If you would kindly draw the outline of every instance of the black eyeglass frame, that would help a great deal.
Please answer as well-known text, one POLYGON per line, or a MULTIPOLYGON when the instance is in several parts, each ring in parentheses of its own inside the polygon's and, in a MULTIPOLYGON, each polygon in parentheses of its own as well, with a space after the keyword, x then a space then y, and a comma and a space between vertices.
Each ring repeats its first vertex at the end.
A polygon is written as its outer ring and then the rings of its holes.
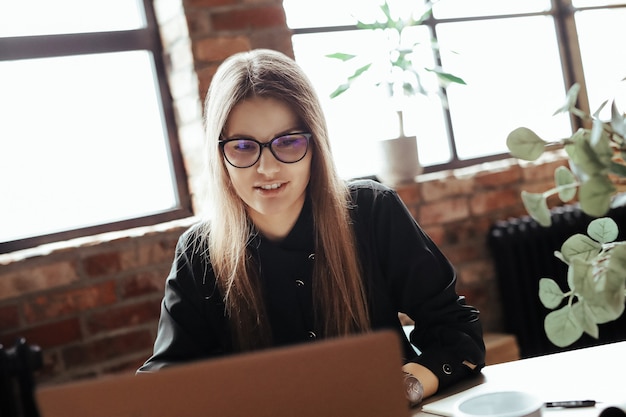
POLYGON ((307 155, 310 142, 313 135, 308 132, 293 132, 291 133, 281 134, 264 143, 260 142, 253 138, 244 137, 218 140, 218 145, 220 146, 222 154, 226 161, 233 167, 242 169, 254 166, 260 159, 263 149, 267 147, 275 158, 281 163, 290 164, 299 162, 307 155), (236 141, 240 141, 245 140, 251 141, 259 145, 259 151, 256 159, 251 164, 244 166, 239 166, 232 163, 226 154, 225 149, 225 145, 230 142, 236 141), (276 140, 293 135, 300 135, 306 137, 306 149, 303 155, 298 159, 294 161, 284 161, 277 155, 272 146, 272 145, 276 140))

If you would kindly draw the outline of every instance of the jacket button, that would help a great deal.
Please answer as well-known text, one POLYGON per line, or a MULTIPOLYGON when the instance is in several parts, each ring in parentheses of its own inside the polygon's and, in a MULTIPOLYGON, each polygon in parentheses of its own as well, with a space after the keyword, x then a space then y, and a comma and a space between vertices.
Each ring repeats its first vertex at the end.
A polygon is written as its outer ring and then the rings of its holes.
POLYGON ((317 336, 316 335, 313 331, 308 331, 308 338, 312 340, 312 339, 316 339, 317 336))
POLYGON ((303 281, 298 279, 298 280, 295 281, 296 285, 299 287, 303 287, 305 285, 303 281))
POLYGON ((448 375, 452 374, 452 367, 448 364, 444 364, 442 367, 443 372, 448 375))

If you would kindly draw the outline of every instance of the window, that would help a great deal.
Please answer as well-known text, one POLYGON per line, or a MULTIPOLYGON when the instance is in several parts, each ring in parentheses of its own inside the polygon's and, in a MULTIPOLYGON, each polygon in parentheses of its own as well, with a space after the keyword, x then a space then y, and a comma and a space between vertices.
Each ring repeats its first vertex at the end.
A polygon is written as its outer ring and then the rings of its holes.
POLYGON ((0 253, 73 237, 160 222, 190 214, 188 193, 161 56, 160 42, 151 2, 138 0, 111 0, 104 2, 87 2, 80 0, 20 0, 0 3, 0 182, 1 186, 0 253))
MULTIPOLYGON (((551 116, 564 101, 566 91, 575 81, 584 86, 579 105, 595 111, 604 100, 624 91, 618 82, 626 76, 626 70, 620 52, 626 33, 626 1, 591 0, 473 0, 440 0, 435 3, 432 17, 421 27, 423 44, 440 46, 423 55, 424 66, 429 67, 440 61, 444 70, 464 78, 467 85, 451 84, 445 91, 447 106, 435 96, 414 98, 411 112, 404 119, 404 132, 417 137, 420 159, 427 172, 461 167, 509 156, 505 142, 509 132, 519 126, 529 126, 546 139, 566 137, 575 129, 567 115, 551 116)), ((289 26, 294 30, 293 43, 295 56, 315 84, 326 112, 334 152, 341 175, 347 177, 372 175, 377 152, 375 141, 396 136, 398 131, 394 112, 390 112, 384 93, 364 84, 332 100, 328 96, 350 73, 341 62, 325 57, 336 52, 359 54, 377 47, 379 33, 356 28, 355 18, 369 23, 383 17, 379 7, 383 0, 315 1, 283 0, 289 26)), ((393 13, 409 15, 418 2, 414 0, 388 0, 393 13)))

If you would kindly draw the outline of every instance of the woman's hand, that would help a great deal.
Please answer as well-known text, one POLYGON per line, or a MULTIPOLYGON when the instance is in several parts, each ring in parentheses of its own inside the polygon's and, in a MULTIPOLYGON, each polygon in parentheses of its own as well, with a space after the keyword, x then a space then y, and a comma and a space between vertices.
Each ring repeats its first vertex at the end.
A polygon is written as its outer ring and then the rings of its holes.
POLYGON ((407 399, 409 400, 412 406, 419 404, 423 399, 434 394, 438 388, 438 378, 430 370, 423 366, 415 363, 407 363, 401 368, 405 374, 404 382, 405 383, 407 399))

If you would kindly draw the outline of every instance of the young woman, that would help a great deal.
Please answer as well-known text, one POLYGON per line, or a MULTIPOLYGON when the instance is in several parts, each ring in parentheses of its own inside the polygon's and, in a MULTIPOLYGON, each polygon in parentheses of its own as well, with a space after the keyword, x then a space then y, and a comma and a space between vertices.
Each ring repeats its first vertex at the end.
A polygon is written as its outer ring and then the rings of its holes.
POLYGON ((166 287, 154 352, 139 371, 151 371, 180 362, 389 328, 397 330, 404 343, 409 399, 415 403, 444 387, 478 372, 484 364, 484 345, 477 311, 456 294, 454 268, 417 224, 395 192, 373 181, 343 182, 335 172, 324 116, 311 83, 294 61, 280 53, 267 50, 256 50, 231 56, 220 66, 209 88, 205 108, 210 209, 208 218, 181 236, 166 287), (408 343, 397 314, 404 313, 416 322, 408 343), (411 343, 422 352, 418 357, 411 343))

